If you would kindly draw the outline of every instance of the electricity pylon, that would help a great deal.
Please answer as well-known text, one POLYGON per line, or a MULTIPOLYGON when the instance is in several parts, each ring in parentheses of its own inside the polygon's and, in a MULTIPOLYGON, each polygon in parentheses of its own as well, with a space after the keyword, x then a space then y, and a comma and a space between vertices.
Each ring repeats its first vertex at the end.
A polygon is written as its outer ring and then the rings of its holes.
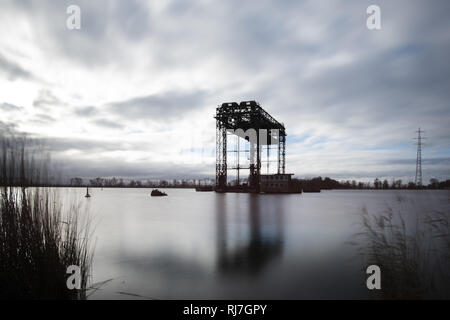
POLYGON ((416 167, 415 182, 416 186, 421 187, 422 185, 422 154, 421 156, 422 150, 422 140, 427 138, 421 136, 424 131, 421 131, 420 126, 418 131, 415 131, 418 133, 418 137, 413 139, 417 140, 417 150, 416 167))

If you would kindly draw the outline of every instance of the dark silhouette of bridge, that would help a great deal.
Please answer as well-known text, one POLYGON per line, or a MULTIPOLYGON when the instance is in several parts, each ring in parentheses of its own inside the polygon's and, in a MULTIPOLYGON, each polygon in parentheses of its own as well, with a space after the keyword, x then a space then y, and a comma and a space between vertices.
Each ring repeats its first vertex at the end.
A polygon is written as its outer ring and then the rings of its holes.
POLYGON ((216 182, 215 191, 220 192, 268 192, 275 193, 300 192, 291 186, 291 174, 285 174, 286 152, 286 130, 283 123, 279 122, 267 112, 255 101, 244 101, 239 103, 234 102, 224 103, 216 108, 216 182), (229 170, 236 170, 237 179, 232 185, 227 180, 229 170), (230 167, 227 160, 229 152, 235 153, 235 165, 230 167), (235 148, 230 150, 228 139, 231 135, 237 137, 235 148), (248 155, 249 165, 241 165, 242 153, 248 155), (267 174, 261 179, 262 161, 267 165, 267 174), (276 162, 276 173, 269 173, 270 162, 276 162), (271 160, 270 155, 275 146, 276 152, 276 160, 271 160), (248 178, 242 179, 241 170, 248 170, 248 178), (242 138, 248 149, 242 149, 240 142, 242 138), (263 148, 267 151, 265 160, 262 160, 263 148))

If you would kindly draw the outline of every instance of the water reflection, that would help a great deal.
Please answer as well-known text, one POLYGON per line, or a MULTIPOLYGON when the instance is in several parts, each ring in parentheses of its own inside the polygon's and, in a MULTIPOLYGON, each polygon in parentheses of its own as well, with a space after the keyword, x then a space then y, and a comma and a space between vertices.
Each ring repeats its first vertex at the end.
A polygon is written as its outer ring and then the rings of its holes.
POLYGON ((242 210, 230 208, 230 201, 227 194, 218 194, 216 198, 216 257, 216 263, 217 269, 221 274, 230 275, 255 275, 262 271, 266 265, 280 257, 283 249, 283 230, 282 219, 283 211, 281 207, 282 203, 280 197, 267 196, 248 194, 242 196, 248 197, 247 201, 241 201, 248 206, 242 210), (237 215, 238 219, 247 218, 247 222, 239 221, 228 221, 234 219, 233 214, 237 215))
MULTIPOLYGON (((101 191, 94 188, 89 202, 99 224, 95 231, 96 247, 95 251, 93 282, 100 282, 113 278, 90 298, 96 299, 150 297, 161 299, 341 299, 366 298, 368 293, 365 283, 365 273, 358 259, 354 259, 356 252, 354 247, 344 244, 359 230, 360 212, 363 205, 375 212, 383 210, 386 204, 395 202, 395 192, 339 191, 300 195, 268 195, 200 193, 190 190, 170 190, 170 196, 163 199, 150 197, 146 189, 113 189, 101 191)), ((438 199, 421 198, 424 205, 439 203, 447 204, 448 192, 443 192, 438 199)), ((79 189, 78 197, 84 199, 85 189, 79 189)), ((417 197, 417 192, 403 193, 407 197, 417 197)))

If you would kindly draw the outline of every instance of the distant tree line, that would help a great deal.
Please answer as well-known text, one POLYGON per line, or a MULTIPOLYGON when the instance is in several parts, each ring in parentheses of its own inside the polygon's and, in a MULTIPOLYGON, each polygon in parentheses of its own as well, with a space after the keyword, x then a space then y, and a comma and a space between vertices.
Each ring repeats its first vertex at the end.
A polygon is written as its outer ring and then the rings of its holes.
POLYGON ((153 187, 168 188, 174 187, 179 188, 194 188, 201 185, 214 185, 214 179, 176 179, 166 180, 162 179, 154 180, 147 179, 147 180, 132 179, 126 182, 123 178, 104 178, 98 177, 93 179, 89 179, 85 180, 79 177, 75 177, 70 179, 70 186, 81 187, 81 186, 102 187, 120 187, 143 188, 149 188, 153 187))
MULTIPOLYGON (((402 179, 394 179, 389 182, 387 179, 382 180, 377 178, 372 182, 362 182, 354 180, 339 181, 326 177, 316 177, 308 179, 293 179, 293 183, 300 186, 304 189, 319 190, 346 189, 419 189, 450 189, 450 179, 444 181, 440 181, 435 178, 430 179, 429 184, 418 187, 414 182, 403 183, 402 179)), ((215 185, 214 179, 176 179, 166 180, 162 179, 158 180, 144 180, 134 179, 126 181, 124 179, 115 177, 109 178, 103 178, 99 177, 92 179, 84 180, 78 177, 70 179, 70 186, 84 186, 88 185, 92 187, 112 187, 157 188, 194 188, 200 185, 215 185)))
POLYGON ((322 176, 310 179, 298 179, 303 186, 312 189, 330 190, 333 189, 419 189, 450 189, 450 179, 441 182, 435 178, 430 179, 430 183, 428 185, 418 186, 413 182, 403 183, 401 179, 393 180, 390 183, 387 179, 381 180, 377 178, 372 182, 359 182, 355 180, 338 181, 327 177, 323 179, 322 176))

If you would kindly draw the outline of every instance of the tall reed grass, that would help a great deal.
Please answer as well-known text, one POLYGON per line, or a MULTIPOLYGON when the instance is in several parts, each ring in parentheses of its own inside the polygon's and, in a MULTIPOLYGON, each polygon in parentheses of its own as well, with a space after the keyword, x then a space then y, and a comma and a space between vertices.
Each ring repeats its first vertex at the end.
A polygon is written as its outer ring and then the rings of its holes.
POLYGON ((397 195, 396 200, 397 206, 387 206, 383 212, 371 213, 364 207, 362 214, 362 226, 364 231, 357 234, 360 254, 364 257, 365 265, 374 264, 380 266, 382 287, 380 291, 374 290, 374 297, 388 299, 450 299, 450 212, 435 210, 423 206, 410 199, 397 195))
POLYGON ((1 188, 0 203, 0 299, 86 299, 86 290, 88 283, 93 254, 90 243, 89 219, 82 219, 80 206, 75 204, 64 208, 55 188, 46 187, 50 182, 51 173, 48 169, 49 158, 38 144, 25 138, 3 137, 0 141, 0 184, 1 188), (81 267, 81 289, 69 290, 66 283, 68 276, 66 270, 71 264, 81 267))

